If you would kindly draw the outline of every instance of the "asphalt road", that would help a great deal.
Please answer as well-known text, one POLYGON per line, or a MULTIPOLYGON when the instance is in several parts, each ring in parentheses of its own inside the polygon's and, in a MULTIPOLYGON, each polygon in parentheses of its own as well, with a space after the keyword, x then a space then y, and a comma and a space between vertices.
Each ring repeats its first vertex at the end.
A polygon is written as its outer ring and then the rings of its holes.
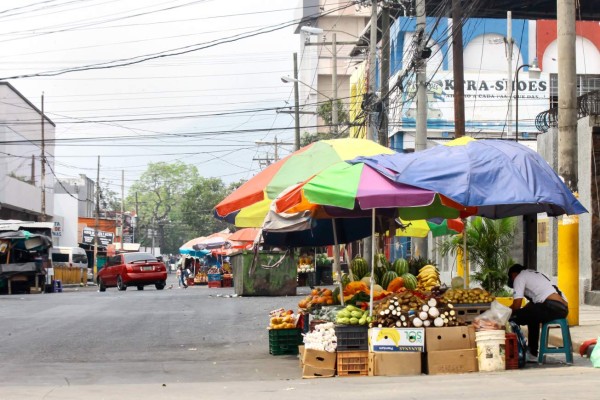
POLYGON ((565 366, 557 362, 545 367, 514 371, 441 376, 341 378, 302 380, 298 360, 293 356, 272 356, 268 354, 267 312, 278 307, 294 308, 300 297, 232 297, 233 288, 209 289, 205 287, 176 288, 175 277, 170 275, 174 288, 157 291, 151 286, 140 292, 131 287, 123 293, 111 288, 102 294, 94 288, 66 289, 64 293, 6 296, 0 296, 0 399, 189 399, 294 398, 325 395, 330 398, 420 398, 443 394, 445 398, 482 399, 530 398, 535 399, 597 399, 600 387, 599 371, 591 368, 588 361, 576 357, 576 366, 565 366))

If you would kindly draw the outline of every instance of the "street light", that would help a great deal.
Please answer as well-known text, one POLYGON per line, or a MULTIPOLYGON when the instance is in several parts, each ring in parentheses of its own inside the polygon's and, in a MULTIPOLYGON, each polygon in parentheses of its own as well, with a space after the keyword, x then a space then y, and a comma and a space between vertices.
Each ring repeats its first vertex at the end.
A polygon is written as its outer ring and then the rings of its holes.
MULTIPOLYGON (((294 84, 295 112, 294 110, 295 118, 295 150, 300 150, 300 138, 299 115, 299 94, 298 85, 299 83, 315 91, 330 100, 332 99, 311 86, 303 82, 298 79, 287 76, 281 76, 281 81, 285 83, 293 82, 294 84)), ((297 65, 296 62, 296 53, 294 53, 295 66, 297 65)), ((296 66, 295 68, 294 75, 297 76, 297 71, 296 66)))
POLYGON ((537 58, 535 58, 531 64, 524 64, 518 67, 516 71, 516 84, 515 115, 515 132, 516 134, 515 139, 518 143, 519 133, 519 126, 518 128, 519 120, 519 71, 525 67, 529 67, 529 79, 539 79, 541 74, 541 70, 538 66, 537 58))
POLYGON ((281 76, 281 81, 285 83, 298 83, 303 85, 323 96, 329 100, 332 100, 332 98, 326 95, 315 88, 298 79, 293 78, 288 76, 281 76))

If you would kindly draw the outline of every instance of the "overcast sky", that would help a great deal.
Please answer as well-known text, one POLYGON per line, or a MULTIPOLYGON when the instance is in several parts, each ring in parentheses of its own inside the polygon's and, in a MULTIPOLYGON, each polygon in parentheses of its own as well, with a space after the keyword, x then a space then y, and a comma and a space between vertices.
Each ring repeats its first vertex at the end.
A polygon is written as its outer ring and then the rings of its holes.
POLYGON ((272 147, 257 147, 256 141, 282 140, 293 142, 293 118, 288 114, 277 114, 271 109, 293 103, 293 86, 280 82, 281 75, 292 75, 293 67, 292 54, 298 49, 299 39, 293 32, 300 2, 296 0, 14 0, 0 5, 0 78, 71 71, 54 76, 23 77, 7 80, 39 108, 44 91, 46 113, 56 124, 56 172, 59 177, 76 176, 82 172, 95 180, 97 156, 101 156, 101 177, 112 181, 114 191, 120 192, 121 171, 125 170, 126 188, 144 171, 148 162, 180 160, 197 166, 202 176, 222 178, 226 182, 247 179, 259 171, 258 162, 252 160, 273 152, 272 147), (155 56, 161 57, 126 66, 114 65, 140 61, 155 56), (94 70, 102 63, 110 68, 94 70), (244 37, 269 30, 274 32, 244 37), (177 52, 188 53, 162 57, 177 52))

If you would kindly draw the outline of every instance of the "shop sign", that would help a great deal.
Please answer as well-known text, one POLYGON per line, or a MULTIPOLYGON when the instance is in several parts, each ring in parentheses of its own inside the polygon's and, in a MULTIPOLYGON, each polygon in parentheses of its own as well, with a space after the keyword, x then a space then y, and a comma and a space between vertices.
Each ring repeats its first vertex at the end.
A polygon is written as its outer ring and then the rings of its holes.
MULTIPOLYGON (((512 98, 512 109, 515 114, 516 104, 515 98, 518 84, 519 106, 519 132, 537 132, 534 121, 537 115, 550 108, 548 74, 542 74, 540 79, 530 79, 526 71, 519 75, 519 82, 513 82, 513 88, 512 93, 507 92, 508 82, 506 75, 494 73, 464 73, 464 100, 466 127, 471 132, 475 131, 488 132, 507 132, 507 122, 510 118, 507 114, 509 99, 512 98)), ((452 71, 442 71, 433 76, 428 77, 427 90, 428 103, 427 120, 427 129, 438 129, 444 131, 454 131, 454 90, 455 86, 452 71)), ((400 111, 395 121, 391 119, 390 123, 401 126, 404 131, 414 129, 416 125, 416 86, 414 80, 406 83, 405 89, 392 99, 390 107, 397 105, 400 111)), ((514 126, 516 115, 512 116, 512 122, 514 126)))
MULTIPOLYGON (((108 244, 112 244, 114 239, 114 234, 111 232, 98 231, 98 238, 99 244, 103 246, 107 246, 108 244)), ((95 236, 95 229, 91 228, 83 228, 82 243, 93 245, 95 236)))
POLYGON ((62 227, 60 222, 58 221, 54 221, 54 225, 52 231, 52 236, 59 237, 63 236, 62 235, 62 227))

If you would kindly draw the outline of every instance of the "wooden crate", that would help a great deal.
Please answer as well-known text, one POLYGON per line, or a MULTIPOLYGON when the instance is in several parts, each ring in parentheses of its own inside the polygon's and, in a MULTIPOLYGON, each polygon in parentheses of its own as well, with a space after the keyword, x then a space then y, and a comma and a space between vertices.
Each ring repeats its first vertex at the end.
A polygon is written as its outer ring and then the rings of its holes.
POLYGON ((337 376, 368 376, 368 370, 369 360, 368 351, 338 351, 337 356, 337 376))

